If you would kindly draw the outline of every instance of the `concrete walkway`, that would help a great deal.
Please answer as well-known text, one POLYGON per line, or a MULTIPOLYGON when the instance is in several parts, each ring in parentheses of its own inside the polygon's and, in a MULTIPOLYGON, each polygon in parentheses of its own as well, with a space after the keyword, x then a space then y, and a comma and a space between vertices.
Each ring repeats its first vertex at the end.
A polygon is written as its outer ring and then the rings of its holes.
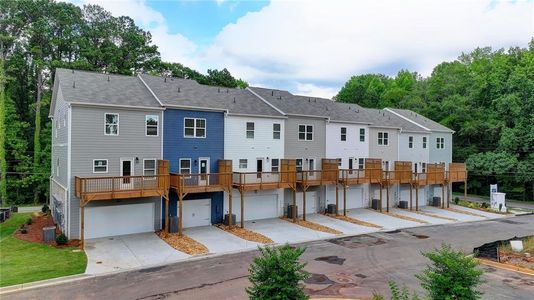
POLYGON ((369 209, 352 209, 347 211, 347 216, 354 218, 377 225, 382 226, 384 229, 391 230, 410 227, 414 227, 423 225, 423 224, 402 219, 391 216, 378 212, 373 211, 369 209))
POLYGON ((330 237, 335 237, 335 235, 327 233, 321 232, 306 228, 278 218, 274 219, 265 219, 245 222, 245 228, 258 232, 272 239, 276 243, 294 243, 330 237))
POLYGON ((189 255, 175 250, 153 233, 142 233, 136 234, 111 237, 92 239, 86 240, 85 250, 88 260, 86 274, 98 274, 134 268, 174 262, 190 257, 189 255))
POLYGON ((313 222, 329 227, 336 230, 340 231, 345 234, 362 234, 379 231, 379 228, 375 228, 363 226, 344 221, 330 217, 319 214, 311 214, 307 216, 307 220, 313 222))
POLYGON ((198 227, 188 228, 184 229, 184 234, 201 243, 207 247, 210 253, 230 252, 247 249, 255 249, 259 244, 254 242, 248 241, 226 232, 214 226, 202 226, 198 227))

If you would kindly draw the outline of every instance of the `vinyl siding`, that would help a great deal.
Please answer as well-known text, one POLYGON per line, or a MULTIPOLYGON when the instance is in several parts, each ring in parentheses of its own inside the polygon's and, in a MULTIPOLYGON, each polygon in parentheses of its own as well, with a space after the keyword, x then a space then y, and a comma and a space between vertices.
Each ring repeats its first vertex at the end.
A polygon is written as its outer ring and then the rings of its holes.
POLYGON ((430 138, 430 134, 402 132, 399 136, 399 160, 404 161, 412 161, 412 171, 414 168, 413 166, 416 162, 418 165, 418 171, 421 172, 421 163, 428 163, 429 161, 430 138), (413 138, 413 148, 409 148, 409 138, 411 135, 413 138), (423 149, 423 137, 427 137, 427 147, 423 149))
POLYGON ((68 163, 68 120, 69 106, 64 100, 60 88, 57 94, 55 109, 53 116, 52 139, 52 147, 51 176, 59 183, 66 187, 68 183, 67 175, 68 167, 67 169, 68 163), (58 157, 60 163, 59 176, 56 176, 56 164, 58 157), (56 128, 56 122, 59 121, 59 129, 56 128), (57 130, 57 138, 56 135, 56 130, 57 130))
MULTIPOLYGON (((71 170, 70 225, 70 238, 79 238, 80 226, 79 199, 74 196, 74 177, 120 176, 120 158, 134 158, 133 168, 135 176, 143 174, 143 159, 161 159, 162 111, 141 110, 118 108, 93 108, 77 106, 71 106, 72 115, 71 170), (119 136, 104 136, 104 113, 119 113, 119 136), (159 115, 158 136, 145 136, 145 115, 159 115), (93 174, 93 159, 108 159, 108 173, 93 174), (139 158, 138 163, 134 159, 139 158)), ((143 202, 152 201, 156 203, 156 207, 159 212, 160 200, 158 196, 149 198, 93 202, 87 205, 95 206, 100 205, 111 205, 115 203, 143 202)), ((161 222, 160 214, 156 212, 154 228, 159 230, 161 222)))
POLYGON ((369 141, 369 154, 371 158, 378 158, 383 160, 381 161, 389 161, 390 170, 394 169, 393 168, 394 162, 399 159, 398 150, 399 136, 399 132, 397 129, 381 128, 377 128, 374 127, 370 128, 369 141), (378 145, 378 132, 388 132, 388 146, 378 145))
POLYGON ((285 127, 285 158, 293 159, 302 158, 316 158, 316 170, 321 168, 320 159, 325 158, 326 136, 326 122, 324 119, 314 118, 294 117, 290 117, 286 120, 285 127), (314 125, 314 130, 313 141, 298 141, 298 124, 303 125, 314 125))
MULTIPOLYGON (((326 158, 342 158, 342 164, 341 168, 345 169, 349 167, 349 158, 369 158, 369 129, 367 126, 341 123, 328 123, 326 126, 326 158), (341 141, 341 136, 340 132, 342 127, 347 128, 347 136, 346 141, 341 141), (365 142, 360 142, 360 129, 365 129, 365 142)), ((358 167, 357 160, 353 166, 354 169, 358 167)))
POLYGON ((432 132, 429 139, 430 152, 429 155, 429 162, 434 163, 445 162, 447 170, 448 169, 448 165, 452 160, 452 133, 436 132, 432 132), (444 149, 437 149, 436 140, 439 136, 444 138, 444 149))

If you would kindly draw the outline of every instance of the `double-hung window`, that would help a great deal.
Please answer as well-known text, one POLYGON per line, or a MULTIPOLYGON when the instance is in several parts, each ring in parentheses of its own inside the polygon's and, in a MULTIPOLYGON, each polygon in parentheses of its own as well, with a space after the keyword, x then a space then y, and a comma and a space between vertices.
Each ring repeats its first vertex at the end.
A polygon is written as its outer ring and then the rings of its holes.
POLYGON ((422 173, 426 173, 426 163, 423 162, 422 165, 422 173))
POLYGON ((299 172, 303 170, 303 159, 296 159, 296 171, 299 172))
POLYGON ((308 170, 312 171, 315 170, 315 159, 311 158, 308 161, 308 170))
POLYGON ((358 161, 358 168, 361 170, 365 169, 364 168, 364 158, 359 158, 358 161))
POLYGON ((279 172, 279 161, 280 163, 279 159, 271 159, 271 171, 274 172, 279 172))
POLYGON ((158 136, 158 130, 159 116, 155 115, 147 115, 145 116, 146 130, 146 135, 149 136, 158 136))
POLYGON ((184 118, 184 137, 189 138, 205 138, 206 136, 206 119, 200 118, 184 118))
POLYGON ((185 158, 179 160, 179 173, 182 174, 191 174, 191 159, 187 158, 185 158))
POLYGON ((338 158, 336 159, 337 161, 338 167, 341 167, 342 165, 342 158, 338 158))
POLYGON ((313 139, 313 125, 300 125, 298 126, 299 130, 298 135, 298 140, 305 141, 312 141, 313 139))
POLYGON ((422 137, 422 148, 425 149, 427 148, 427 137, 422 137))
POLYGON ((255 126, 254 122, 247 122, 246 125, 246 138, 249 139, 253 139, 254 137, 254 132, 255 126))
POLYGON ((93 162, 93 173, 107 173, 108 171, 108 160, 106 159, 94 159, 93 162))
POLYGON ((248 166, 248 160, 246 159, 239 159, 239 168, 242 169, 246 169, 248 166))
POLYGON ((115 113, 105 113, 105 135, 119 135, 119 114, 115 113))
POLYGON ((382 145, 387 146, 388 144, 388 133, 386 132, 378 132, 378 145, 382 145))
POLYGON ((156 175, 156 160, 154 159, 144 159, 143 162, 143 175, 145 176, 149 176, 156 175))
POLYGON ((277 123, 274 123, 273 126, 273 139, 277 139, 279 140, 281 136, 281 124, 277 123))
POLYGON ((360 128, 359 132, 360 136, 360 142, 364 142, 365 140, 365 130, 364 128, 360 128))
POLYGON ((409 136, 408 139, 408 146, 409 148, 413 148, 413 136, 409 136))
POLYGON ((346 141, 347 135, 347 128, 345 127, 341 127, 340 130, 340 137, 341 141, 346 141))
POLYGON ((439 137, 437 138, 436 139, 436 143, 437 149, 444 149, 444 139, 443 137, 439 137))

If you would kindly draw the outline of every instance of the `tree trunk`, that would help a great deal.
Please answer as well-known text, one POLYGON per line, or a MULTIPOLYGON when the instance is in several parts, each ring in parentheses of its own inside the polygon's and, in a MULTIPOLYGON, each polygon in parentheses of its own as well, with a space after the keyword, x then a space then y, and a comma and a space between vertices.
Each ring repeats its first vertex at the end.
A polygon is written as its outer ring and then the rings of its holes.
MULTIPOLYGON (((37 76, 36 89, 37 93, 35 111, 35 120, 34 143, 34 153, 33 168, 34 176, 37 177, 38 167, 40 163, 41 155, 40 135, 41 125, 41 102, 43 82, 42 81, 42 72, 39 66, 37 69, 37 76)), ((34 189, 34 203, 37 204, 39 200, 39 191, 40 189, 36 186, 34 189)))
POLYGON ((5 112, 6 106, 5 93, 5 89, 6 79, 4 69, 4 59, 0 57, 0 200, 1 206, 5 207, 7 204, 7 165, 6 160, 5 141, 6 135, 5 112))

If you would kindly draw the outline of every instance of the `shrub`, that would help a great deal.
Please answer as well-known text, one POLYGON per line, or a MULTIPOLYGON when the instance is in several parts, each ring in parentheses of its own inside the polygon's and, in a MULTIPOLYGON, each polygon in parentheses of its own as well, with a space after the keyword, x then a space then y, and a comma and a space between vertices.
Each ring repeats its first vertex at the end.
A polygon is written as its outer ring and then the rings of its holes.
POLYGON ((484 202, 481 204, 481 208, 487 209, 488 207, 489 209, 489 204, 485 202, 484 202))
POLYGON ((483 271, 477 269, 478 262, 471 257, 467 257, 460 251, 455 251, 448 245, 442 245, 441 249, 437 249, 433 251, 421 253, 433 263, 427 266, 423 273, 415 276, 421 281, 421 286, 427 291, 429 299, 461 299, 470 300, 479 299, 483 293, 475 289, 479 284, 483 282, 481 278, 483 271))
POLYGON ((28 232, 26 227, 22 227, 20 230, 20 233, 23 234, 27 234, 28 232))
POLYGON ((57 244, 60 245, 64 245, 68 243, 68 239, 64 233, 62 233, 58 235, 55 239, 57 244))
MULTIPOLYGON (((395 281, 390 281, 388 284, 390 288, 391 292, 392 295, 391 300, 419 300, 418 294, 414 293, 410 296, 410 294, 407 287, 405 285, 401 290, 398 286, 395 281)), ((373 295, 372 300, 385 300, 384 296, 380 294, 375 292, 373 295)))
POLYGON ((299 286, 299 282, 308 278, 309 274, 303 270, 306 264, 299 262, 299 258, 305 250, 304 248, 294 248, 287 245, 278 248, 270 247, 258 247, 262 255, 255 258, 249 268, 249 279, 253 286, 245 289, 251 299, 309 299, 304 293, 301 286, 299 286))
POLYGON ((33 222, 32 218, 28 218, 26 222, 27 225, 31 225, 33 222))
POLYGON ((48 214, 50 211, 50 209, 48 205, 46 204, 44 204, 42 208, 42 212, 45 214, 48 214))
POLYGON ((460 200, 459 197, 455 197, 454 199, 454 203, 457 204, 458 204, 460 200))

